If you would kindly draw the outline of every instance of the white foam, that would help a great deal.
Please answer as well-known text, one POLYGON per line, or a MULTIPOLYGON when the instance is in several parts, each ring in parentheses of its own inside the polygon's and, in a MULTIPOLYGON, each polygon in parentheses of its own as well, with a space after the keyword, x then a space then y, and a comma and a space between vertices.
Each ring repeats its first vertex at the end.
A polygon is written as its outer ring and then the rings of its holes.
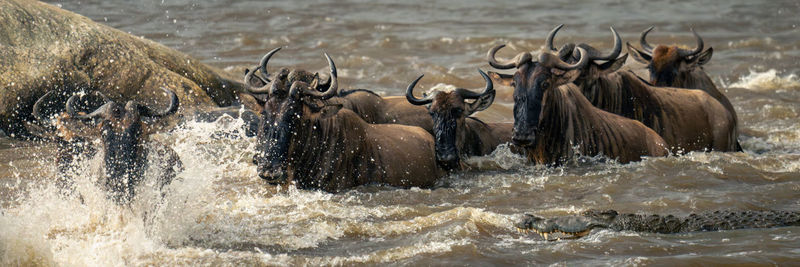
POLYGON ((760 72, 751 70, 749 74, 742 77, 737 81, 726 87, 732 87, 743 88, 758 91, 792 90, 796 90, 800 89, 800 79, 796 74, 780 75, 776 69, 771 69, 764 72, 760 72))

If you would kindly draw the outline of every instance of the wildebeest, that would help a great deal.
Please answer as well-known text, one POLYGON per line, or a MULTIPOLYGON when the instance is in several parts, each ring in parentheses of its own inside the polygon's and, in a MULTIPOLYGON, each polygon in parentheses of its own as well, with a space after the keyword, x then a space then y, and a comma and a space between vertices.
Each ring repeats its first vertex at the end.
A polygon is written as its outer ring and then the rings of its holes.
POLYGON ((124 106, 106 97, 106 103, 87 115, 78 114, 75 107, 78 96, 74 95, 66 101, 66 113, 71 117, 82 120, 91 120, 98 125, 94 127, 86 127, 71 130, 79 135, 89 137, 101 137, 105 177, 103 182, 112 200, 120 204, 128 203, 135 194, 134 188, 144 179, 145 170, 149 167, 148 156, 148 146, 153 147, 159 158, 164 160, 166 166, 159 166, 161 173, 157 179, 158 186, 162 187, 170 182, 175 175, 175 170, 181 168, 180 160, 174 152, 169 148, 156 142, 151 142, 147 139, 151 133, 142 120, 154 120, 172 114, 177 111, 179 105, 178 98, 172 90, 164 89, 170 99, 168 107, 162 111, 155 111, 132 100, 127 101, 124 106))
POLYGON ((258 176, 274 184, 294 181, 299 188, 324 190, 330 192, 336 192, 360 185, 376 183, 404 187, 428 187, 433 185, 437 178, 444 175, 444 171, 436 166, 434 155, 434 141, 430 134, 421 128, 396 124, 369 124, 351 110, 342 109, 343 104, 326 102, 336 95, 338 85, 336 68, 332 59, 326 54, 330 69, 331 83, 322 91, 317 90, 314 83, 309 84, 298 79, 288 85, 288 77, 277 75, 270 81, 273 85, 262 113, 262 122, 259 128, 256 160, 258 176))
MULTIPOLYGON (((350 109, 369 123, 394 123, 421 127, 427 131, 432 133, 433 123, 424 107, 412 105, 402 96, 396 96, 382 97, 371 91, 363 89, 356 89, 339 92, 326 102, 333 104, 340 104, 346 109, 350 109)), ((326 91, 332 82, 330 76, 326 81, 322 81, 317 73, 312 73, 301 70, 289 70, 284 68, 275 73, 268 73, 267 65, 271 57, 282 48, 278 47, 268 52, 261 60, 260 65, 252 70, 245 70, 244 82, 249 86, 248 90, 259 102, 262 107, 274 88, 284 86, 288 87, 295 81, 300 81, 306 83, 314 89, 320 91, 326 91), (274 83, 276 79, 286 84, 274 83), (260 72, 260 77, 256 72, 260 72)), ((255 107, 254 110, 259 111, 261 107, 255 107)))
MULTIPOLYGON (((59 102, 63 103, 63 100, 59 100, 58 93, 54 90, 48 92, 38 99, 34 104, 32 112, 33 117, 36 119, 36 123, 28 122, 25 125, 29 132, 45 141, 53 142, 56 146, 56 157, 57 175, 56 184, 60 193, 64 195, 70 195, 74 192, 73 183, 70 176, 74 170, 76 160, 82 155, 92 156, 95 151, 86 141, 83 137, 76 134, 71 130, 81 126, 79 120, 64 112, 45 112, 45 106, 50 106, 50 110, 54 109, 54 104, 59 102)), ((85 102, 91 102, 92 98, 88 97, 85 102)))
POLYGON ((704 70, 702 66, 710 61, 714 49, 710 46, 707 50, 703 51, 704 45, 703 39, 692 29, 691 30, 696 39, 696 47, 693 49, 683 49, 676 46, 657 45, 655 48, 646 41, 646 35, 654 29, 651 27, 641 33, 640 40, 641 50, 634 47, 629 43, 627 43, 628 49, 635 60, 646 65, 650 75, 650 83, 659 86, 694 89, 698 89, 704 91, 719 101, 730 112, 737 118, 736 112, 728 98, 717 88, 711 79, 704 70))
POLYGON ((459 168, 461 164, 461 156, 473 156, 490 154, 498 145, 510 142, 513 123, 486 123, 476 118, 469 116, 476 112, 487 109, 493 103, 496 92, 493 88, 493 84, 490 78, 483 71, 478 70, 487 84, 481 94, 461 88, 451 91, 435 91, 421 100, 413 95, 414 88, 423 75, 414 80, 407 88, 406 97, 409 102, 415 105, 426 106, 433 121, 436 158, 438 164, 448 170, 459 168))
POLYGON ((623 163, 640 160, 642 156, 664 156, 668 154, 665 142, 656 132, 637 121, 604 111, 593 106, 583 95, 578 87, 572 83, 579 75, 581 70, 589 61, 589 54, 583 47, 576 47, 581 56, 576 64, 568 64, 550 51, 543 51, 538 57, 538 61, 534 61, 530 53, 523 53, 517 56, 513 62, 497 62, 494 58, 494 49, 489 52, 489 60, 493 67, 509 66, 518 68, 507 83, 514 87, 514 124, 512 140, 515 144, 525 148, 529 160, 541 164, 558 164, 574 154, 592 156, 601 154, 623 163))
MULTIPOLYGON (((583 44, 576 46, 589 54, 572 53, 581 58, 585 58, 590 61, 575 71, 578 76, 573 81, 592 104, 601 109, 639 121, 656 131, 675 152, 685 152, 698 150, 735 151, 738 147, 736 125, 733 115, 725 109, 721 103, 703 91, 697 90, 653 86, 642 80, 631 71, 615 71, 624 63, 626 56, 617 58, 621 50, 621 39, 612 27, 615 40, 613 52, 602 56, 596 49, 586 50, 587 45, 583 44), (595 63, 594 60, 605 60, 602 64, 595 63)), ((488 52, 489 61, 496 67, 513 68, 518 65, 514 62, 499 63, 494 56, 497 48, 488 52)), ((514 82, 508 75, 493 74, 494 78, 506 85, 514 82)), ((560 26, 551 32, 550 40, 560 26)))

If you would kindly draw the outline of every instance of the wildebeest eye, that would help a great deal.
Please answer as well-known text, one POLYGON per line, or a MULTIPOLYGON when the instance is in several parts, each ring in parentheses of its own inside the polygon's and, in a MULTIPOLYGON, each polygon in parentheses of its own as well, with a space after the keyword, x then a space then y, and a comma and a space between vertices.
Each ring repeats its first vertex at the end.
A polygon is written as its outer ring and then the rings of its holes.
POLYGON ((550 82, 546 80, 541 83, 541 84, 543 88, 550 88, 550 82))
POLYGON ((463 113, 464 112, 463 108, 457 108, 453 109, 453 114, 457 116, 458 115, 463 113))

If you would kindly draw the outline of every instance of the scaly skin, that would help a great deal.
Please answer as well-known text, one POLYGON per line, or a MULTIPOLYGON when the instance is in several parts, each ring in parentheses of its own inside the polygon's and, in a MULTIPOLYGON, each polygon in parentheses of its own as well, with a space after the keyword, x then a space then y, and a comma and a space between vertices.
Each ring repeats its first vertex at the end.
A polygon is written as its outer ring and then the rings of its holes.
POLYGON ((629 231, 659 233, 665 234, 704 231, 730 230, 752 228, 766 228, 786 226, 800 226, 800 212, 794 211, 742 211, 728 210, 708 212, 697 214, 692 214, 686 217, 678 217, 671 215, 664 216, 655 214, 649 215, 626 213, 621 214, 613 210, 588 210, 579 215, 562 216, 548 219, 527 214, 521 223, 517 224, 517 228, 524 232, 533 231, 549 240, 547 236, 559 233, 566 234, 568 238, 578 238, 586 235, 596 228, 605 228, 617 231, 629 231))

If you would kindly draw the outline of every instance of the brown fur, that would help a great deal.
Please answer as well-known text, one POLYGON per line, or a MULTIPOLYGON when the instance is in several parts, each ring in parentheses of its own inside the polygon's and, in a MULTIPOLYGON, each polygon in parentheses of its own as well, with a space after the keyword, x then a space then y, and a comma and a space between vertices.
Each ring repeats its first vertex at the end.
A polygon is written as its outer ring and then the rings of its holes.
POLYGON ((437 92, 429 109, 431 113, 448 114, 456 110, 462 110, 461 115, 457 118, 456 139, 456 145, 461 155, 474 156, 486 155, 493 151, 501 144, 510 142, 513 123, 485 123, 473 117, 469 117, 464 111, 469 112, 469 108, 466 100, 461 97, 462 96, 454 91, 448 92, 437 92))
POLYGON ((404 96, 397 96, 381 97, 372 93, 364 92, 356 92, 343 97, 335 97, 328 100, 329 103, 342 104, 344 108, 351 110, 363 118, 366 122, 376 124, 398 124, 421 127, 430 133, 432 132, 433 124, 427 111, 424 107, 412 105, 406 100, 404 96))
POLYGON ((558 163, 571 156, 576 152, 582 155, 592 156, 602 154, 615 159, 622 163, 640 160, 642 156, 668 156, 665 141, 651 129, 638 122, 599 109, 591 105, 574 84, 567 84, 544 92, 543 108, 535 145, 527 148, 528 157, 531 161, 541 164, 558 163), (577 145, 577 152, 573 149, 577 145))
POLYGON ((383 97, 384 103, 379 114, 380 114, 384 117, 376 123, 393 123, 420 127, 429 133, 432 133, 433 129, 433 123, 426 108, 422 106, 416 106, 409 103, 404 96, 391 96, 387 97, 383 97))
POLYGON ((679 55, 677 46, 668 47, 663 45, 659 45, 654 49, 651 64, 654 69, 655 70, 659 71, 672 67, 681 59, 679 55))
MULTIPOLYGON (((671 148, 680 150, 684 152, 700 150, 735 151, 738 146, 736 141, 737 135, 735 118, 720 102, 701 90, 690 90, 678 88, 658 87, 652 86, 643 81, 630 71, 622 71, 599 76, 592 80, 579 84, 583 92, 592 104, 604 110, 640 121, 660 134, 671 148)), ((590 63, 591 68, 595 65, 590 63)))
MULTIPOLYGON (((730 101, 716 86, 703 69, 702 65, 711 59, 712 47, 692 57, 680 57, 679 53, 680 47, 676 46, 669 47, 664 45, 659 45, 654 49, 652 57, 648 63, 646 57, 639 56, 635 57, 640 62, 649 66, 650 76, 650 83, 657 86, 663 86, 679 88, 696 89, 703 90, 717 100, 733 115, 734 119, 738 121, 738 117, 735 110, 730 101), (666 80, 657 74, 662 73, 667 73, 675 71, 675 76, 670 80, 666 80)), ((642 54, 643 52, 633 47, 628 44, 628 49, 635 54, 642 54)))
POLYGON ((331 118, 320 119, 318 114, 305 115, 290 148, 288 166, 290 180, 295 180, 300 188, 316 188, 331 192, 337 192, 361 185, 376 183, 402 187, 431 187, 439 177, 446 173, 437 167, 434 158, 434 143, 430 134, 418 127, 394 124, 368 124, 351 110, 343 109, 331 118))
POLYGON ((459 149, 468 156, 477 156, 490 154, 492 152, 501 144, 510 143, 513 129, 513 123, 485 123, 472 117, 468 117, 465 121, 464 127, 467 134, 464 142, 459 142, 459 149))

